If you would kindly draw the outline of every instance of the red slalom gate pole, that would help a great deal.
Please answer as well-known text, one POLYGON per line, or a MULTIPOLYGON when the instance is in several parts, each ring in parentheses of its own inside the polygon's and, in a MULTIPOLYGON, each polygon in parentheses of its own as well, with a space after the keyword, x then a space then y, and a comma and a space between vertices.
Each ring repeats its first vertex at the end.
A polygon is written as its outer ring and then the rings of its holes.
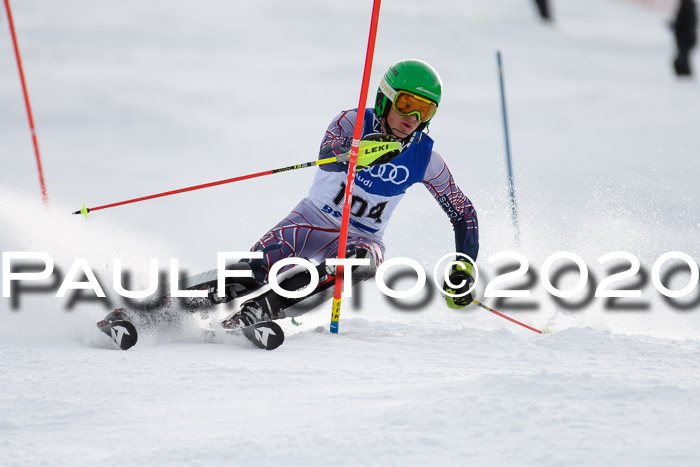
POLYGON ((5 7, 7 14, 16 59, 22 87, 26 110, 27 112, 32 139, 38 171, 41 189, 44 204, 48 206, 48 199, 39 150, 33 117, 25 79, 18 44, 10 7, 9 0, 4 0, 5 7))
MULTIPOLYGON (((373 60, 381 0, 374 0, 371 21, 369 37, 360 96, 355 124, 350 156, 341 224, 338 254, 338 259, 344 259, 346 254, 347 239, 349 222, 356 169, 356 165, 360 141, 362 134, 366 102, 373 60)), ((344 269, 341 265, 337 266, 330 328, 330 332, 337 334, 340 314, 344 269)))

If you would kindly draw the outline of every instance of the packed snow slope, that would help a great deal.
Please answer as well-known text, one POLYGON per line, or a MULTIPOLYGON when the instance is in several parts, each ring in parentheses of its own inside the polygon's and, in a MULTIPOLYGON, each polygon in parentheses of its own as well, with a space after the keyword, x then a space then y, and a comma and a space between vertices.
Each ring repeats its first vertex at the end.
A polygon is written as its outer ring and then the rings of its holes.
MULTIPOLYGON (((697 265, 700 227, 700 112, 698 81, 678 81, 672 74, 673 45, 668 10, 621 0, 553 3, 555 24, 541 24, 531 1, 384 0, 381 10, 369 105, 383 71, 396 60, 416 57, 430 62, 444 78, 443 101, 429 131, 459 184, 478 208, 481 236, 479 297, 490 280, 518 263, 487 260, 497 252, 516 251, 528 258, 529 276, 500 284, 499 288, 531 289, 530 297, 483 301, 550 334, 538 335, 473 306, 461 311, 450 311, 430 284, 417 297, 396 301, 383 296, 371 279, 343 302, 339 336, 327 333, 331 304, 325 303, 298 318, 302 326, 281 322, 289 337, 281 349, 265 353, 238 341, 202 342, 201 328, 225 315, 186 317, 180 326, 141 334, 137 347, 122 353, 93 326, 110 308, 124 304, 112 286, 114 258, 120 258, 139 286, 147 277, 150 257, 164 269, 176 257, 183 271, 194 273, 215 267, 217 251, 245 251, 305 195, 315 169, 306 169, 92 213, 87 220, 69 214, 78 209, 313 160, 327 124, 340 110, 357 107, 372 2, 272 1, 42 1, 26 0, 12 4, 31 98, 51 206, 42 207, 36 168, 6 17, 0 12, 0 244, 3 252, 45 252, 55 261, 55 275, 37 284, 24 283, 0 302, 0 465, 214 465, 218 464, 303 465, 697 465, 700 428, 700 285, 681 298, 665 298, 654 284, 654 263, 668 251, 682 252, 697 265), (545 289, 540 274, 547 258, 560 250, 577 254, 590 270, 587 287, 572 298, 558 299, 545 289), (503 51, 521 240, 515 241, 506 186, 496 49, 503 51), (629 268, 627 261, 599 262, 603 254, 629 251, 641 261, 641 272, 610 287, 641 291, 641 297, 615 300, 593 297, 597 286, 614 272, 629 268), (88 290, 56 299, 57 288, 77 258, 86 259, 109 298, 97 301, 88 290)), ((408 192, 386 233, 387 258, 408 257, 418 261, 430 275, 437 259, 454 249, 450 223, 431 196, 420 186, 408 192)), ((660 267, 664 286, 676 291, 693 282, 688 265, 676 258, 660 267)), ((558 265, 549 275, 560 290, 573 288, 579 275, 558 265)), ((395 288, 411 288, 412 274, 394 278, 395 288)))

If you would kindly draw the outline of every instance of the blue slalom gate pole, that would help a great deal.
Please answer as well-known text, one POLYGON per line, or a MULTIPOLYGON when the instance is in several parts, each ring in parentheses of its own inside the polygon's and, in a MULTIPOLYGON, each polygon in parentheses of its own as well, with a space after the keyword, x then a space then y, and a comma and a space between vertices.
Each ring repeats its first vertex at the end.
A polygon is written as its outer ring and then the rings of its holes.
POLYGON ((508 122, 504 80, 503 64, 501 52, 496 51, 500 88, 501 102, 506 154, 507 182, 509 191, 511 210, 512 221, 514 226, 515 232, 516 243, 519 242, 519 226, 517 205, 515 195, 514 180, 510 147, 509 129, 508 122))

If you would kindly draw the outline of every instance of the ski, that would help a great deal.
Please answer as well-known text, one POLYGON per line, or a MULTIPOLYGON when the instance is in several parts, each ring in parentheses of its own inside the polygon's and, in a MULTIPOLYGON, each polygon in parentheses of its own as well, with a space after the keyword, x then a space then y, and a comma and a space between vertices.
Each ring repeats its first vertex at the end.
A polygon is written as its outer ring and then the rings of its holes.
POLYGON ((136 328, 131 322, 124 320, 104 320, 97 323, 97 327, 106 334, 123 350, 127 350, 135 345, 138 340, 138 334, 136 328))
MULTIPOLYGON (((97 323, 97 327, 114 341, 121 349, 127 350, 137 343, 137 330, 130 321, 137 315, 142 323, 148 325, 155 324, 162 319, 168 319, 169 315, 182 312, 193 313, 202 311, 206 312, 214 306, 248 294, 256 284, 251 282, 238 281, 227 284, 225 298, 219 298, 216 293, 217 278, 218 270, 210 270, 187 279, 184 285, 186 290, 206 290, 208 293, 206 297, 172 299, 167 294, 135 311, 118 308, 111 312, 101 321, 97 323)), ((248 326, 232 328, 223 327, 226 333, 232 335, 242 335, 257 347, 266 350, 274 350, 284 342, 285 337, 282 328, 274 321, 267 319, 248 326)), ((238 268, 247 268, 250 266, 237 264, 238 268)), ((209 331, 217 334, 214 330, 209 331)))
MULTIPOLYGON (((111 338, 121 350, 127 350, 134 346, 138 340, 138 333, 135 327, 127 318, 126 311, 121 308, 115 310, 107 315, 104 319, 96 324, 99 330, 111 338)), ((284 331, 275 321, 262 321, 252 325, 240 328, 224 330, 227 334, 238 335, 242 335, 260 349, 273 350, 282 345, 285 339, 284 331)))
POLYGON ((273 350, 282 345, 285 339, 284 332, 280 326, 275 321, 262 321, 252 325, 239 328, 225 330, 229 334, 242 334, 251 342, 260 349, 273 350))

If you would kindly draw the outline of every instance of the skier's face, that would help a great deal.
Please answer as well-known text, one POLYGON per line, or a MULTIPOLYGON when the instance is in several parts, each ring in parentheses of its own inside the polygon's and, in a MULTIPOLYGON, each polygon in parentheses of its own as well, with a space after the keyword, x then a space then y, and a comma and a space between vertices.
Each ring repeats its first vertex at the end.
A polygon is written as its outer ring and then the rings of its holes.
POLYGON ((411 135, 418 127, 420 123, 415 115, 402 116, 391 107, 387 116, 387 125, 392 134, 399 139, 403 139, 411 135))

